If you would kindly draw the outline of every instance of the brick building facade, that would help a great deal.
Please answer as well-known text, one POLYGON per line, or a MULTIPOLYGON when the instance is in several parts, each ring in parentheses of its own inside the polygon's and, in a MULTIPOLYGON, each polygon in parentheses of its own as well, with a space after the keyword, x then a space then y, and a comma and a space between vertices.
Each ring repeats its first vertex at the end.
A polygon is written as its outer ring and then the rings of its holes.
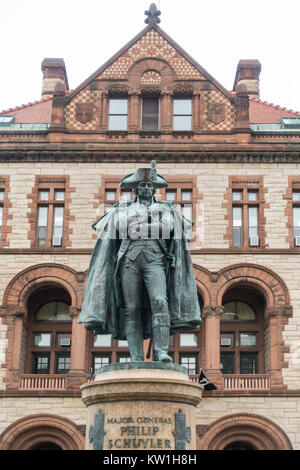
POLYGON ((0 449, 83 449, 86 415, 79 388, 99 365, 116 361, 128 361, 129 354, 127 346, 108 337, 95 337, 76 322, 82 303, 85 278, 95 238, 90 225, 116 201, 132 197, 126 192, 120 192, 120 178, 156 158, 158 171, 169 181, 169 189, 158 192, 158 198, 171 201, 196 222, 192 236, 191 251, 203 320, 200 329, 171 337, 169 348, 174 360, 188 367, 191 380, 197 380, 201 368, 218 389, 206 392, 197 410, 197 440, 199 449, 300 449, 300 275, 297 267, 300 250, 300 114, 259 100, 260 63, 256 60, 241 60, 237 68, 233 91, 226 90, 158 26, 155 8, 151 6, 147 27, 77 88, 70 92, 64 60, 46 58, 42 63, 43 83, 41 100, 0 113, 0 401, 0 449))

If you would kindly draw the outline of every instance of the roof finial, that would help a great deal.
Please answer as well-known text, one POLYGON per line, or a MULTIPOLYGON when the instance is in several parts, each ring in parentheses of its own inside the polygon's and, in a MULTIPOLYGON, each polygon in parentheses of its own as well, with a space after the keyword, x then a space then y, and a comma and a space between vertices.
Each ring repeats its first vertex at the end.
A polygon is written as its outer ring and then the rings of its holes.
POLYGON ((157 18, 161 15, 161 11, 159 9, 158 11, 155 3, 152 3, 149 8, 149 10, 145 10, 145 15, 149 16, 145 19, 145 23, 150 24, 154 24, 159 23, 161 22, 160 18, 157 18))

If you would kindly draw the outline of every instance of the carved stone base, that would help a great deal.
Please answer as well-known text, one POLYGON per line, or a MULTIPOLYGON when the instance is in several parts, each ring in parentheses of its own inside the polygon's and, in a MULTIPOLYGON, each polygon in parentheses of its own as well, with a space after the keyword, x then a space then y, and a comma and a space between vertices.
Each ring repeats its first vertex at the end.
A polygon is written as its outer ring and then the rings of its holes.
POLYGON ((143 362, 111 364, 100 368, 94 382, 81 385, 82 399, 88 410, 87 416, 86 450, 172 450, 177 449, 196 450, 196 408, 201 400, 203 387, 190 381, 186 369, 181 366, 171 363, 143 362))

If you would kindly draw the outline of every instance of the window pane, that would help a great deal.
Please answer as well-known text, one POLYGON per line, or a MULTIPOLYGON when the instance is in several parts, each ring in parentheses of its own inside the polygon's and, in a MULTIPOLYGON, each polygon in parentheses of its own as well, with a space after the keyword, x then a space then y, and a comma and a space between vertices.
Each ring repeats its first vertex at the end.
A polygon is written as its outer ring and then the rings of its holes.
POLYGON ((93 359, 93 369, 96 373, 100 367, 110 363, 110 357, 109 355, 105 356, 104 355, 102 356, 94 356, 93 359))
POLYGON ((182 207, 182 211, 181 211, 183 216, 187 218, 188 220, 192 220, 192 205, 190 204, 184 204, 182 207))
POLYGON ((240 356, 240 374, 256 374, 257 372, 257 353, 241 353, 240 356))
POLYGON ((293 210, 293 216, 294 224, 294 228, 300 228, 300 207, 294 207, 293 210))
POLYGON ((177 197, 177 192, 176 188, 175 190, 169 189, 171 190, 166 190, 166 200, 169 201, 175 201, 177 197))
POLYGON ((143 100, 142 113, 142 129, 148 131, 154 130, 158 130, 158 120, 159 106, 159 102, 158 98, 144 98, 143 100))
POLYGON ((233 210, 233 223, 234 227, 241 227, 242 225, 242 207, 235 207, 234 205, 233 210))
POLYGON ((4 207, 0 206, 0 236, 1 234, 2 229, 3 213, 3 208, 4 207))
POLYGON ((4 190, 0 190, 0 201, 3 201, 4 199, 4 190))
POLYGON ((50 355, 48 354, 46 355, 34 355, 33 360, 33 373, 36 374, 47 374, 49 373, 50 355))
POLYGON ((125 98, 121 99, 110 99, 109 106, 109 114, 125 115, 127 114, 128 104, 128 100, 125 98))
POLYGON ((70 333, 60 333, 56 335, 56 346, 59 348, 68 349, 71 345, 71 340, 72 334, 70 333))
POLYGON ((250 207, 248 208, 249 222, 249 227, 257 227, 258 225, 258 208, 256 207, 250 207))
POLYGON ((229 302, 224 305, 224 312, 222 316, 222 321, 242 321, 255 320, 255 313, 251 306, 243 302, 237 301, 232 301, 234 302, 229 302))
POLYGON ((127 130, 127 116, 116 116, 113 115, 109 116, 109 130, 127 130))
POLYGON ((94 337, 94 341, 93 346, 98 347, 110 347, 111 345, 111 335, 107 334, 109 335, 95 335, 94 337))
POLYGON ((234 247, 238 247, 242 246, 242 207, 239 207, 233 206, 233 245, 234 247))
POLYGON ((34 345, 40 347, 50 347, 51 345, 51 333, 39 333, 34 335, 34 345))
POLYGON ((221 372, 224 374, 234 374, 234 353, 227 353, 225 354, 221 354, 220 363, 221 372))
POLYGON ((300 191, 293 191, 293 200, 296 201, 300 201, 300 191))
POLYGON ((48 214, 48 207, 46 206, 40 206, 38 210, 38 224, 37 245, 42 247, 46 245, 47 230, 48 214))
POLYGON ((54 237, 62 238, 63 232, 63 225, 64 211, 64 207, 59 206, 55 206, 57 207, 54 207, 54 220, 53 237, 54 240, 54 237))
POLYGON ((64 354, 66 355, 59 355, 57 356, 56 373, 59 374, 65 374, 69 372, 70 368, 70 357, 69 353, 68 355, 64 354))
POLYGON ((131 362, 131 360, 130 356, 122 356, 124 355, 118 357, 118 362, 123 363, 131 362))
POLYGON ((105 193, 105 199, 109 201, 113 201, 116 200, 116 190, 106 190, 105 193))
POLYGON ((183 201, 191 201, 192 199, 192 190, 182 190, 181 193, 181 197, 183 201))
POLYGON ((243 346, 256 346, 256 334, 241 333, 240 336, 240 345, 243 346))
POLYGON ((119 340, 118 343, 118 347, 128 347, 128 345, 127 340, 119 340))
POLYGON ((240 227, 238 227, 233 229, 233 245, 234 247, 238 247, 242 246, 242 231, 240 227))
POLYGON ((257 200, 257 196, 258 194, 257 190, 248 190, 248 200, 251 201, 255 201, 257 200))
POLYGON ((242 200, 242 191, 238 190, 233 190, 232 195, 233 202, 234 201, 238 201, 242 200))
POLYGON ((125 190, 121 191, 121 200, 123 201, 127 201, 131 200, 132 192, 130 191, 125 190))
POLYGON ((56 190, 55 193, 55 200, 59 201, 63 201, 65 198, 65 191, 61 190, 56 190))
POLYGON ((53 301, 45 304, 39 309, 36 316, 36 320, 45 321, 71 321, 71 318, 69 314, 69 305, 64 302, 57 301, 53 301))
POLYGON ((180 334, 180 346, 197 346, 198 335, 197 334, 189 333, 183 333, 185 334, 180 334))
POLYGON ((196 357, 194 356, 181 356, 180 359, 180 364, 187 368, 189 374, 194 374, 198 373, 196 371, 197 364, 196 366, 196 357))
POLYGON ((40 190, 39 193, 39 200, 49 200, 49 190, 40 190))
POLYGON ((234 347, 234 337, 233 333, 222 333, 220 336, 220 346, 223 347, 234 347))
POLYGON ((192 117, 190 116, 174 116, 173 119, 173 129, 174 131, 178 131, 191 130, 192 128, 192 117))
POLYGON ((192 113, 192 100, 190 99, 174 99, 173 104, 173 114, 176 115, 191 115, 192 113))

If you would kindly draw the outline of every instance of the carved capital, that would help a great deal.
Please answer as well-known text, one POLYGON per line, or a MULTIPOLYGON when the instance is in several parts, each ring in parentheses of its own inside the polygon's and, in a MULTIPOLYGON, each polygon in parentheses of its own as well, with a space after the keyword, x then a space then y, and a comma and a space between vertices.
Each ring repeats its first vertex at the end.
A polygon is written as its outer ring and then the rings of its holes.
POLYGON ((144 96, 155 97, 159 96, 161 94, 161 90, 160 86, 152 86, 146 85, 141 87, 141 92, 144 96))
POLYGON ((58 107, 63 107, 65 104, 65 95, 61 93, 58 93, 53 95, 53 99, 52 100, 53 106, 58 107))
POLYGON ((81 309, 77 307, 73 306, 69 306, 69 313, 72 319, 75 318, 77 318, 79 316, 81 309))
POLYGON ((86 277, 86 272, 78 272, 76 276, 77 277, 77 281, 80 282, 80 283, 85 281, 86 277))
POLYGON ((27 311, 24 309, 20 309, 20 307, 18 306, 3 304, 5 305, 0 305, 0 317, 7 317, 7 316, 15 318, 20 318, 24 319, 26 317, 27 311))
POLYGON ((179 96, 190 97, 193 95, 194 89, 192 85, 184 83, 179 83, 174 86, 173 91, 174 96, 179 96))
POLYGON ((128 86, 124 85, 112 85, 108 87, 108 90, 107 90, 110 96, 124 96, 128 95, 129 90, 128 86))
POLYGON ((293 313, 293 310, 291 305, 285 304, 286 305, 282 305, 269 307, 266 309, 266 314, 268 318, 288 317, 292 317, 293 313))
POLYGON ((129 88, 128 91, 128 95, 133 97, 135 96, 137 97, 141 95, 141 90, 139 89, 133 88, 129 88))
POLYGON ((224 307, 222 306, 204 306, 202 310, 202 314, 203 318, 213 317, 217 318, 221 318, 222 315, 224 311, 224 307))
POLYGON ((216 272, 212 272, 210 275, 211 282, 217 282, 219 278, 219 274, 216 272))

